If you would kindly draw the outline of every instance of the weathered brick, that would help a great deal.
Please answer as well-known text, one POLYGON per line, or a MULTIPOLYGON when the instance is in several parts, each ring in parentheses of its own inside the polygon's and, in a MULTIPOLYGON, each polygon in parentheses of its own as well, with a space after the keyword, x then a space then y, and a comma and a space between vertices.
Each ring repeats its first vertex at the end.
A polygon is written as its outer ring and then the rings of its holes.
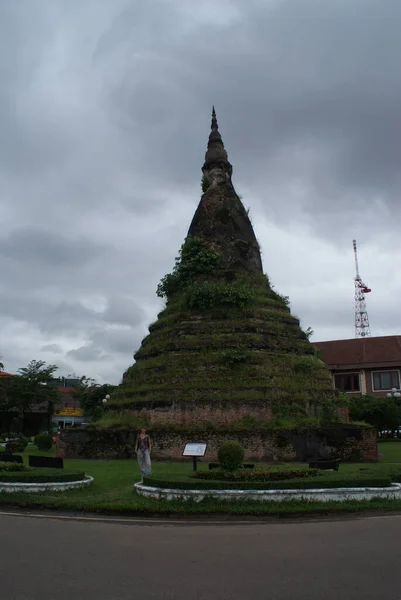
MULTIPOLYGON (((235 440, 242 444, 245 450, 245 459, 255 461, 305 461, 318 457, 325 458, 342 452, 343 448, 350 448, 363 453, 360 457, 356 456, 351 457, 352 462, 374 462, 378 460, 375 428, 338 424, 324 427, 299 430, 274 430, 224 431, 176 431, 167 428, 150 430, 153 447, 152 455, 155 460, 183 460, 182 454, 185 444, 189 442, 208 442, 207 453, 203 460, 207 462, 217 460, 218 448, 224 440, 235 440)), ((106 458, 128 458, 134 455, 133 449, 136 435, 134 430, 112 430, 73 429, 62 431, 57 454, 67 457, 106 458)))

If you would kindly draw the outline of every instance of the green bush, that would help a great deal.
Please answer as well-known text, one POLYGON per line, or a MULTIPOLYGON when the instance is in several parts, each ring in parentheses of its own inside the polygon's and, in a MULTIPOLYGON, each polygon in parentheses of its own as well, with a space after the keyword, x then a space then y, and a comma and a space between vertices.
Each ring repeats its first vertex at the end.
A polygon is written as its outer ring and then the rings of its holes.
POLYGON ((349 412, 350 418, 354 421, 363 421, 375 427, 379 431, 388 430, 393 431, 398 429, 401 423, 401 406, 392 398, 379 398, 363 395, 349 400, 349 412))
POLYGON ((206 282, 202 283, 194 283, 188 287, 186 294, 186 301, 189 308, 193 309, 208 310, 221 307, 235 307, 243 309, 250 305, 254 298, 253 290, 248 286, 241 282, 228 283, 214 282, 206 282))
POLYGON ((304 374, 312 373, 317 367, 317 363, 315 358, 307 357, 301 357, 295 361, 293 365, 293 369, 294 373, 300 374, 304 374))
POLYGON ((28 444, 28 438, 21 434, 11 434, 6 445, 6 452, 10 453, 14 453, 23 452, 28 444))
POLYGON ((241 469, 234 471, 225 471, 221 469, 215 469, 217 470, 205 471, 201 471, 196 474, 196 478, 207 480, 216 480, 238 482, 254 481, 259 482, 277 481, 313 477, 322 474, 318 469, 282 469, 278 470, 258 469, 253 470, 249 469, 241 469))
POLYGON ((230 471, 234 471, 238 469, 242 464, 244 459, 244 450, 242 446, 237 442, 233 441, 228 441, 223 443, 220 447, 218 451, 218 458, 223 470, 230 471))
POLYGON ((157 296, 164 298, 168 298, 184 286, 190 281, 194 281, 199 275, 209 275, 215 272, 218 268, 221 255, 219 251, 206 243, 204 239, 188 235, 180 249, 179 255, 176 260, 173 272, 168 274, 163 277, 157 288, 157 296))
POLYGON ((0 461, 0 472, 25 472, 30 470, 31 469, 27 466, 21 463, 10 462, 6 462, 0 461))
POLYGON ((211 183, 209 179, 206 175, 203 175, 201 181, 201 188, 203 193, 205 193, 210 186, 211 183))
POLYGON ((47 451, 51 449, 53 444, 53 440, 51 434, 47 433, 42 433, 38 435, 34 438, 34 442, 38 449, 42 451, 47 451))
POLYGON ((96 406, 92 411, 91 418, 92 416, 92 421, 95 422, 99 421, 104 415, 104 411, 103 407, 100 406, 96 406))
POLYGON ((221 356, 222 362, 228 365, 232 365, 245 362, 249 359, 250 354, 244 346, 239 346, 236 348, 229 348, 221 352, 221 356))

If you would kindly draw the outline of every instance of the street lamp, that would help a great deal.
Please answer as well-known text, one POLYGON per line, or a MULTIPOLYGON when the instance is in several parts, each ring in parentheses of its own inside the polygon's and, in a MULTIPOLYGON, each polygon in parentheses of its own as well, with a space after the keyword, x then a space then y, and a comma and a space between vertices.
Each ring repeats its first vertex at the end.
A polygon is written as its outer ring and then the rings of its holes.
MULTIPOLYGON (((401 396, 401 394, 398 390, 397 392, 397 388, 392 388, 391 392, 389 392, 386 394, 387 398, 391 398, 396 400, 397 405, 399 406, 399 400, 401 396)), ((396 431, 396 434, 399 439, 401 431, 401 430, 400 426, 399 426, 396 431)), ((394 438, 395 436, 393 432, 394 438)))
POLYGON ((107 394, 103 400, 102 399, 103 404, 106 404, 110 398, 110 395, 107 394))
POLYGON ((392 388, 391 392, 389 392, 385 395, 389 398, 397 398, 401 397, 401 394, 398 390, 397 392, 397 388, 392 388))

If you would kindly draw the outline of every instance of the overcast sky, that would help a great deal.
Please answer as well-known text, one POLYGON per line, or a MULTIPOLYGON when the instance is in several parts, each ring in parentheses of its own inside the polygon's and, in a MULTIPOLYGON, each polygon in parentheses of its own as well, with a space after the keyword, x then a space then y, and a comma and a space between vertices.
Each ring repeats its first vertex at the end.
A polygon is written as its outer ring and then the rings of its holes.
POLYGON ((0 355, 7 371, 14 372, 33 358, 59 365, 59 375, 78 374, 117 384, 162 304, 155 294, 158 281, 171 268, 200 198, 201 170, 209 131, 211 106, 215 103, 220 129, 234 170, 233 182, 250 214, 261 246, 264 268, 278 292, 290 296, 292 312, 315 331, 313 341, 353 337, 353 238, 358 239, 361 276, 373 291, 367 298, 372 335, 401 334, 400 294, 401 149, 400 0, 150 0, 3 0, 0 4, 0 223, 0 355))

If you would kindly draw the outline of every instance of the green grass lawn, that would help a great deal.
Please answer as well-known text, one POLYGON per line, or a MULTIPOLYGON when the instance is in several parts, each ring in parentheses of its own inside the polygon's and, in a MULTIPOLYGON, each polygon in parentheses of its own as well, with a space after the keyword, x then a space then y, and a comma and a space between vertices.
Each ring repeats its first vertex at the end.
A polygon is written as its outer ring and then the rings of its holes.
MULTIPOLYGON (((143 498, 137 495, 132 484, 140 479, 136 460, 103 460, 65 459, 65 468, 83 471, 94 478, 93 484, 87 488, 62 492, 48 492, 37 494, 16 493, 12 494, 0 494, 0 504, 4 506, 36 507, 87 512, 148 516, 157 515, 225 514, 232 515, 285 516, 314 513, 325 514, 337 512, 350 512, 372 510, 394 510, 401 511, 401 500, 383 500, 339 502, 314 502, 296 501, 281 503, 239 502, 218 501, 207 499, 198 504, 193 501, 158 501, 143 498)), ((400 463, 399 468, 401 472, 401 443, 393 442, 379 443, 379 452, 384 455, 377 464, 356 465, 346 464, 340 466, 340 473, 351 474, 362 469, 391 475, 398 466, 390 463, 400 463)), ((155 479, 168 476, 175 480, 192 474, 192 461, 176 463, 153 462, 153 475, 155 479)), ((23 456, 27 463, 29 454, 54 456, 54 449, 49 452, 39 452, 34 446, 28 446, 23 456)), ((206 463, 199 468, 207 468, 206 463)))
POLYGON ((379 450, 379 463, 401 463, 401 442, 391 441, 386 442, 379 442, 378 446, 379 450))

